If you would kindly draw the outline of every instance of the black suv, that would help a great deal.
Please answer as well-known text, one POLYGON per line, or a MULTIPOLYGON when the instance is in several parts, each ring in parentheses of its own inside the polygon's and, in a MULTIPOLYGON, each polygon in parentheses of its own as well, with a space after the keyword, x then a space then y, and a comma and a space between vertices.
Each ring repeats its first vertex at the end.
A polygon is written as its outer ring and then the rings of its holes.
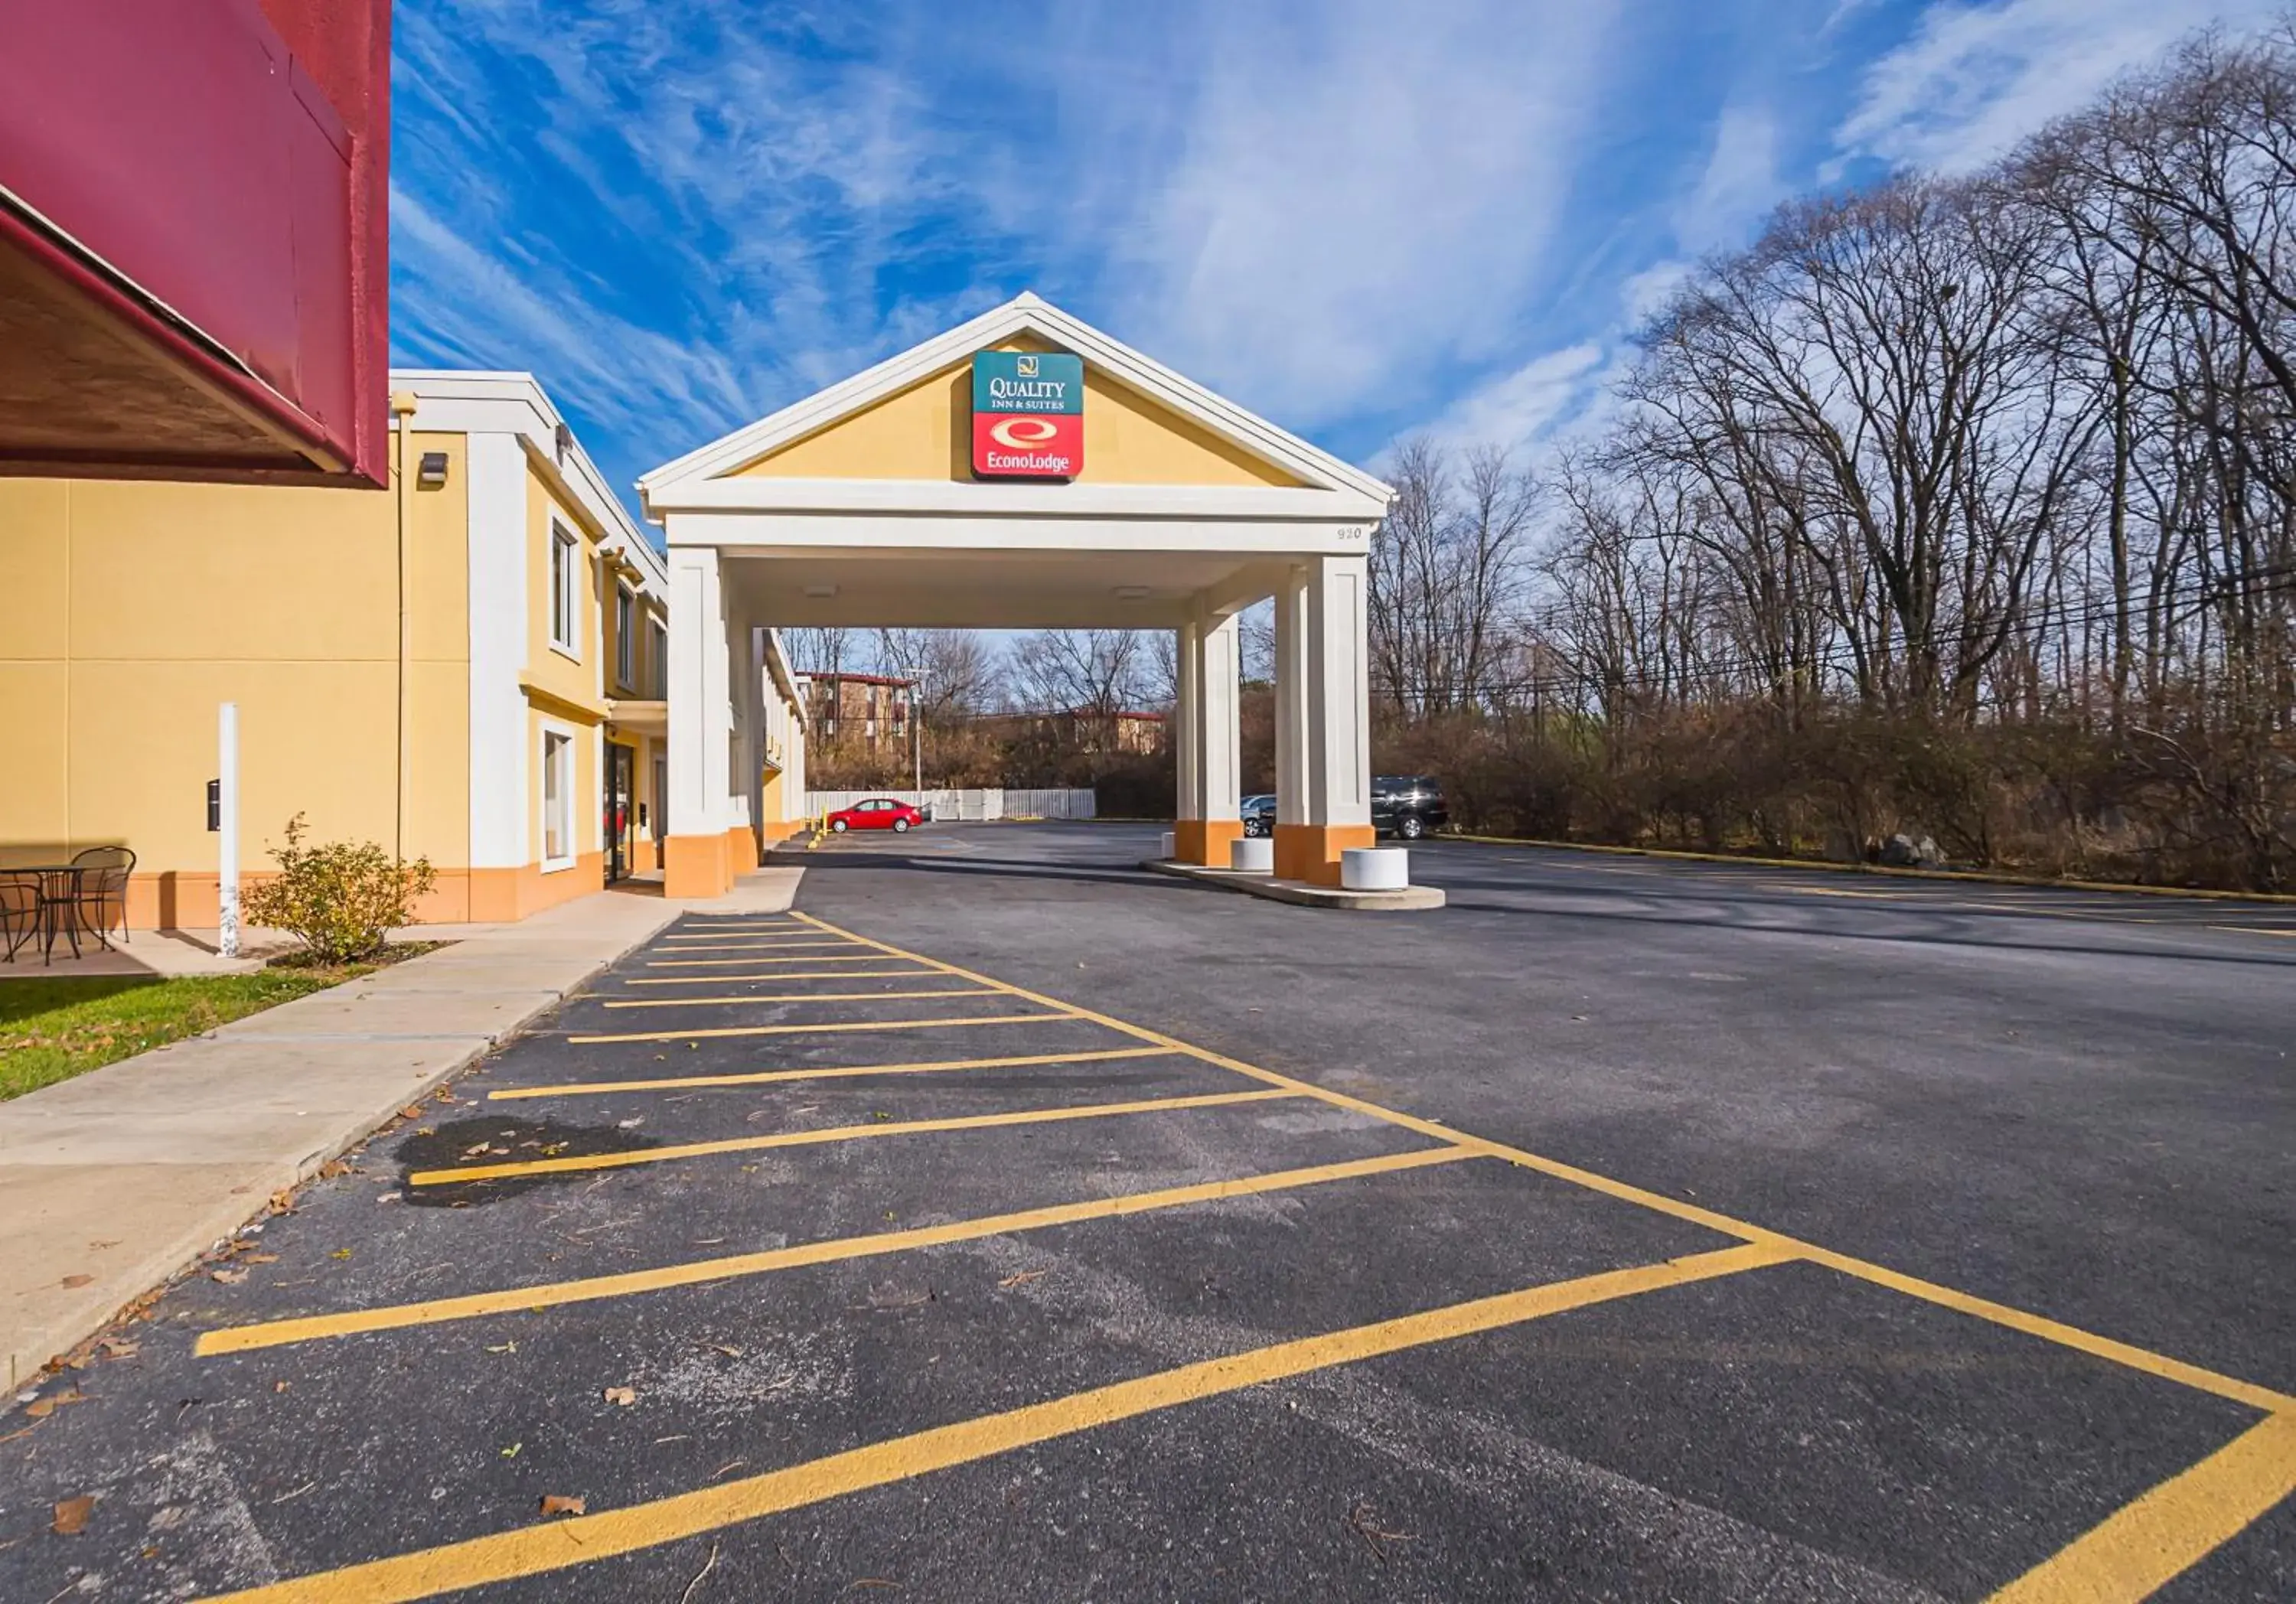
POLYGON ((1375 830, 1407 840, 1414 840, 1447 823, 1447 809, 1439 783, 1431 776, 1374 776, 1372 786, 1371 815, 1375 830))

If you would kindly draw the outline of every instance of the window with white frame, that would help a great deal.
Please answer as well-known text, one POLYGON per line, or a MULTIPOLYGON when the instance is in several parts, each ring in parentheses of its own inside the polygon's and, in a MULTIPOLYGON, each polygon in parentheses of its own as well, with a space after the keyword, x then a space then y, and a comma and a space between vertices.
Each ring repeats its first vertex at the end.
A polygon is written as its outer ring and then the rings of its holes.
POLYGON ((627 585, 617 585, 615 616, 616 642, 616 677, 618 687, 635 690, 636 683, 636 649, 634 595, 627 585))
POLYGON ((651 680, 654 700, 667 700, 668 637, 666 628, 659 620, 649 623, 649 647, 651 657, 651 680))
POLYGON ((580 649, 579 622, 580 551, 578 540, 562 526, 553 524, 550 561, 551 634, 553 645, 571 655, 578 656, 580 649))
POLYGON ((545 866, 562 866, 574 860, 574 749, 571 736, 554 731, 545 731, 542 739, 543 821, 545 866))

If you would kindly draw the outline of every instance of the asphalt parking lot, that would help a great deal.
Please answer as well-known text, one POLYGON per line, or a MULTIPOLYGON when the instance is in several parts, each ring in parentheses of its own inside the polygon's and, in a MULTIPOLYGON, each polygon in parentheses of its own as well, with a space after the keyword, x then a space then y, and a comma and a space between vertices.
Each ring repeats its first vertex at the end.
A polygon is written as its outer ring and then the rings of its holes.
POLYGON ((561 1600, 980 1599, 2286 1600, 2296 1596, 2296 908, 1439 843, 1414 855, 1451 906, 1431 915, 1358 915, 1288 907, 1139 872, 1152 829, 958 826, 822 847, 790 916, 687 918, 278 1215, 0 1426, 0 1599, 561 1600), (57 1505, 85 1498, 84 1531, 53 1532, 57 1505))

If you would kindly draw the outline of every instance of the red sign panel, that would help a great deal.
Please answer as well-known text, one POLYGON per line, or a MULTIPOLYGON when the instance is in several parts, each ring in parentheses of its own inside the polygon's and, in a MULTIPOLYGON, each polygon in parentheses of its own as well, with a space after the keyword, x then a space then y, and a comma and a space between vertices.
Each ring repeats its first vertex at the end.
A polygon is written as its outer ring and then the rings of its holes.
POLYGON ((972 464, 976 476, 1074 479, 1079 472, 1083 459, 1084 420, 1081 414, 1013 413, 974 413, 972 464))

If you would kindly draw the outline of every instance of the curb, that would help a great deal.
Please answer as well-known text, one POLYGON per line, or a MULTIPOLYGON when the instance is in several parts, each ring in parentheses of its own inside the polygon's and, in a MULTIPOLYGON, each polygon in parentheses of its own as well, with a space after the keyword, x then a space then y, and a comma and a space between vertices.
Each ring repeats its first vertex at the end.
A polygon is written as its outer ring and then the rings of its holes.
POLYGON ((1787 858, 1527 838, 1507 838, 1464 833, 1442 833, 1429 839, 1502 847, 1533 847, 1602 855, 1638 856, 1682 861, 1811 870, 1947 882, 1967 882, 2286 905, 2296 904, 2296 894, 2248 892, 2209 888, 2183 888, 2017 874, 2002 871, 1936 870, 1804 858, 1787 858))

